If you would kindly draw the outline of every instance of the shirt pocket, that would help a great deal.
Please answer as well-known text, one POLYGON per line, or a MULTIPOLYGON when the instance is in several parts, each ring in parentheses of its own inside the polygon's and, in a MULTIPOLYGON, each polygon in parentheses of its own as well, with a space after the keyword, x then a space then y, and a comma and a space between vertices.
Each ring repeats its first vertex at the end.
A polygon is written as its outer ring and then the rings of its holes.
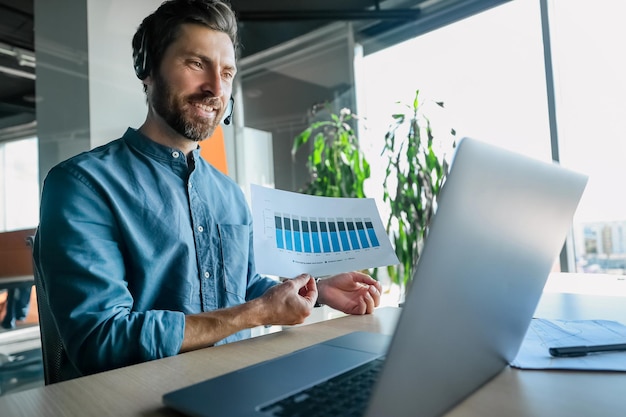
POLYGON ((249 226, 245 225, 221 224, 218 227, 222 251, 222 256, 224 287, 228 297, 228 304, 233 304, 234 301, 238 303, 245 301, 247 282, 249 258, 249 226), (233 295, 236 296, 236 300, 231 299, 233 295))

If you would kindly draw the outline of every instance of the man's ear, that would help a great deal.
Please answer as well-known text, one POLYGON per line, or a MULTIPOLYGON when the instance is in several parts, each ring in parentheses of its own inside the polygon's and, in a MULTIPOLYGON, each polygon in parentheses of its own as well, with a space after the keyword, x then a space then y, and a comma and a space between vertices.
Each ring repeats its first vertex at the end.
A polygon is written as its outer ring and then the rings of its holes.
POLYGON ((146 99, 148 98, 149 92, 151 89, 153 85, 153 80, 151 76, 148 76, 142 80, 143 88, 143 90, 146 95, 146 99))

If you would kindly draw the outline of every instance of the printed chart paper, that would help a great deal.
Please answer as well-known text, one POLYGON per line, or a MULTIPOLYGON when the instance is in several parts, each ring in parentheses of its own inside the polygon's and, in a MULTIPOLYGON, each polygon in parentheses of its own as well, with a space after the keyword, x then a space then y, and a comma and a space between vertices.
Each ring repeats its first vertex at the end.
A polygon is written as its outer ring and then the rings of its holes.
POLYGON ((626 352, 621 351, 597 353, 579 357, 553 358, 549 353, 549 347, 601 345, 626 342, 626 326, 616 321, 604 320, 553 320, 534 318, 531 323, 517 357, 511 362, 511 366, 523 369, 565 369, 607 371, 626 371, 626 352))
POLYGON ((381 220, 374 200, 366 198, 336 198, 312 196, 252 185, 251 190, 255 258, 257 271, 262 274, 291 278, 303 273, 308 273, 314 276, 322 276, 395 264, 399 262, 390 243, 381 220))

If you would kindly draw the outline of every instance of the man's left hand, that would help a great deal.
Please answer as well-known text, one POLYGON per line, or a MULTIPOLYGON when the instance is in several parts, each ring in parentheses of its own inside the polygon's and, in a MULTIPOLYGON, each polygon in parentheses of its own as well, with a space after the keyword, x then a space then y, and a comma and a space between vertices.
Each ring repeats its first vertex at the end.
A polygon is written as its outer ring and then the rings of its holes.
POLYGON ((382 287, 380 283, 368 275, 360 272, 356 272, 342 273, 326 279, 321 279, 318 284, 318 302, 348 314, 354 314, 359 315, 372 313, 379 304, 382 287))

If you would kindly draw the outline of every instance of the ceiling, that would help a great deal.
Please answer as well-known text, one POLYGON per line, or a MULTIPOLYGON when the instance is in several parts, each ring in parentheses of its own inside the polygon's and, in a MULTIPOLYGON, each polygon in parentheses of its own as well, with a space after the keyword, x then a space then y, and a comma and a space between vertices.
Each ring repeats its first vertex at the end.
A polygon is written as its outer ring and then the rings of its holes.
POLYGON ((34 93, 35 77, 34 46, 33 0, 0 0, 0 130, 31 123, 35 120, 35 97, 34 93))
MULTIPOLYGON (((435 8, 439 5, 453 5, 461 3, 494 3, 502 0, 386 0, 318 0, 314 2, 286 0, 230 0, 240 20, 240 38, 242 46, 242 57, 251 55, 299 36, 334 21, 342 20, 359 21, 361 25, 380 30, 416 19, 425 7, 435 8)), ((16 127, 28 125, 34 126, 35 114, 35 72, 33 0, 0 0, 0 140, 9 138, 16 127)))

